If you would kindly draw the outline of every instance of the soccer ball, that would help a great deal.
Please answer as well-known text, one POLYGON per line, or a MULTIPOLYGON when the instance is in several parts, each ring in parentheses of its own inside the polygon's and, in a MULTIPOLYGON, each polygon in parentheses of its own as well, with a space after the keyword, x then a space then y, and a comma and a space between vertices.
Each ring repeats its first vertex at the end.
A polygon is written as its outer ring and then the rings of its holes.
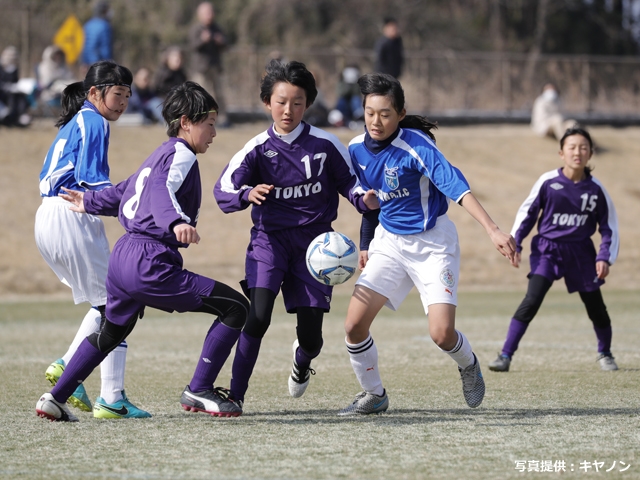
POLYGON ((306 264, 309 271, 314 278, 319 282, 328 285, 337 285, 343 283, 353 276, 358 265, 358 251, 354 242, 345 235, 337 232, 327 232, 316 237, 310 244, 307 250, 306 257, 306 264))

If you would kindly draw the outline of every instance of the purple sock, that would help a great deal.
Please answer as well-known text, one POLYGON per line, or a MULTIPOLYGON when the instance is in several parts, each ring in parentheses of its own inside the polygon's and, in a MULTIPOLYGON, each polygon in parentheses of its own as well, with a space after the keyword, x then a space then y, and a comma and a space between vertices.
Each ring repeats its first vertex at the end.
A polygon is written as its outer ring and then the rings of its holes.
POLYGON ((610 353, 611 345, 612 333, 612 329, 610 324, 608 327, 601 328, 593 326, 598 340, 598 353, 610 353))
POLYGON ((64 404, 77 388, 106 357, 107 355, 101 352, 96 348, 85 338, 80 344, 65 369, 61 377, 51 391, 51 393, 55 400, 64 404))
POLYGON ((298 347, 296 353, 295 360, 297 365, 304 368, 309 367, 311 363, 311 361, 319 355, 321 351, 321 348, 315 352, 311 354, 309 354, 300 347, 298 347))
POLYGON ((262 339, 253 337, 242 331, 239 338, 232 369, 232 376, 230 390, 234 399, 244 401, 244 396, 248 387, 249 381, 256 363, 259 352, 262 339))
POLYGON ((216 379, 220 371, 230 354, 232 348, 238 339, 241 330, 231 328, 217 320, 215 320, 205 339, 201 355, 192 379, 190 383, 190 388, 192 392, 198 392, 206 390, 211 390, 216 379))
POLYGON ((509 327, 504 345, 502 350, 502 354, 510 357, 511 358, 517 349, 520 341, 527 329, 528 323, 523 322, 512 317, 509 327))

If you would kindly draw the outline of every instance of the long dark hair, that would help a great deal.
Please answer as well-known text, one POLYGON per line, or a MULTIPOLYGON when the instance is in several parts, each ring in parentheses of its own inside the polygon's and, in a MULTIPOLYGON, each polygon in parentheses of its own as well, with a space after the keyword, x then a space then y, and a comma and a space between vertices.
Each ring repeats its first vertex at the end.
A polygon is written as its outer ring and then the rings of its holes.
MULTIPOLYGON (((358 84, 363 97, 363 109, 368 95, 378 95, 388 97, 391 101, 393 107, 398 114, 405 108, 405 99, 404 92, 400 83, 397 79, 390 75, 381 73, 371 73, 361 76, 358 80, 358 84)), ((403 128, 417 129, 425 133, 435 142, 435 137, 431 131, 437 128, 437 124, 428 120, 425 116, 411 115, 405 115, 404 119, 400 121, 399 126, 403 128)))
POLYGON ((70 84, 65 88, 62 94, 61 103, 62 110, 59 118, 55 126, 60 127, 66 125, 75 115, 81 108, 91 87, 95 86, 100 92, 103 98, 108 88, 116 85, 125 86, 130 88, 133 78, 131 71, 127 68, 110 61, 99 61, 90 66, 84 80, 70 84))
POLYGON ((265 74, 261 81, 260 97, 263 102, 269 104, 274 86, 280 82, 286 82, 301 88, 306 92, 306 107, 311 106, 317 97, 317 89, 315 79, 312 73, 306 68, 305 64, 295 61, 284 63, 276 59, 272 59, 267 65, 265 74))
POLYGON ((167 125, 167 135, 170 137, 177 137, 181 126, 180 120, 183 114, 194 124, 198 123, 206 119, 211 111, 218 111, 218 105, 214 98, 202 87, 198 84, 191 81, 187 81, 180 85, 176 86, 171 89, 163 103, 162 115, 167 125))
MULTIPOLYGON (((560 149, 562 150, 566 139, 571 136, 576 135, 580 135, 584 137, 588 141, 592 155, 595 151, 592 139, 588 131, 576 123, 571 127, 567 129, 560 140, 560 149)), ((585 172, 588 177, 593 170, 590 166, 585 166, 585 172)))

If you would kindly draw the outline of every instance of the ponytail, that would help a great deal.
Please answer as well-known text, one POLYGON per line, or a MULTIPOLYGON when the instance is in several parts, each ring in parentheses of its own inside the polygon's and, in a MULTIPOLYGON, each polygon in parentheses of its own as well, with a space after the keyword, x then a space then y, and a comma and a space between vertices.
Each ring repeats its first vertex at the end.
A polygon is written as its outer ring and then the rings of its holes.
POLYGON ((76 82, 71 84, 66 87, 62 94, 61 102, 62 110, 59 118, 55 126, 60 127, 65 125, 78 113, 87 97, 87 94, 92 87, 96 87, 103 97, 106 93, 108 88, 116 85, 128 87, 130 89, 133 79, 133 75, 129 69, 114 62, 110 61, 99 61, 90 66, 87 72, 85 79, 81 82, 76 82))
POLYGON ((62 127, 72 119, 82 106, 86 98, 86 92, 84 88, 83 82, 76 82, 68 85, 64 90, 62 94, 61 103, 62 110, 55 126, 58 127, 62 127))
POLYGON ((436 140, 434 134, 430 131, 433 129, 437 129, 437 123, 429 121, 426 117, 415 115, 406 115, 404 119, 399 122, 400 128, 415 129, 422 131, 430 138, 435 142, 436 140))

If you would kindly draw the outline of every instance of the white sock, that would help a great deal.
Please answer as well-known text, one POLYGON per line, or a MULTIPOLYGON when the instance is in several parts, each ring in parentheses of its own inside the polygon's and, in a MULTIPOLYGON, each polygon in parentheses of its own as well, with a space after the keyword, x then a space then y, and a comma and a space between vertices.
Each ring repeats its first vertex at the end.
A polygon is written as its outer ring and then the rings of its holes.
POLYGON ((83 340, 92 333, 97 333, 100 327, 101 317, 100 311, 92 307, 88 311, 83 320, 80 327, 75 336, 68 350, 62 358, 66 366, 75 353, 78 347, 83 340))
POLYGON ((124 341, 103 360, 100 366, 101 370, 101 397, 109 404, 113 404, 122 399, 122 392, 124 389, 124 382, 127 347, 126 341, 124 341))
POLYGON ((456 345, 451 351, 441 350, 446 353, 463 369, 475 363, 474 355, 470 344, 464 334, 456 330, 456 332, 458 335, 458 340, 456 345))
POLYGON ((378 368, 378 355, 377 348, 370 334, 365 341, 357 344, 350 344, 345 340, 350 357, 350 360, 358 381, 365 392, 372 393, 379 396, 383 394, 384 390, 378 368))

